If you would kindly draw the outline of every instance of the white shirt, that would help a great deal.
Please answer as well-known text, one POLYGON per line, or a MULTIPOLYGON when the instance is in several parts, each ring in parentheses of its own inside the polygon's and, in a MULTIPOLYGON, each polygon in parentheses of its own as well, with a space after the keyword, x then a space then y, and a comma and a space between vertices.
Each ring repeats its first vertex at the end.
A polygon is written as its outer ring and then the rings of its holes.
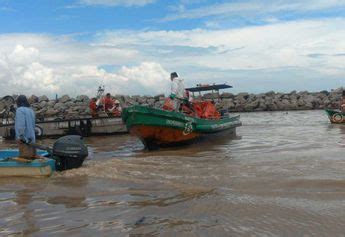
POLYGON ((180 77, 176 77, 172 80, 171 85, 171 94, 175 94, 176 96, 176 97, 180 98, 184 98, 185 96, 185 89, 183 79, 178 78, 180 77))

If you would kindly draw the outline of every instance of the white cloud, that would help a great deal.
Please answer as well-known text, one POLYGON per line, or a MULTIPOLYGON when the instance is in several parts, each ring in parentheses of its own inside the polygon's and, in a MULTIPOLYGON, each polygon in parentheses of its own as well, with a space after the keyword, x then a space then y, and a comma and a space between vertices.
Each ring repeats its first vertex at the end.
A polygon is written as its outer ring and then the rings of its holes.
POLYGON ((54 76, 53 71, 51 68, 44 67, 43 65, 37 62, 32 62, 34 63, 29 64, 26 70, 19 76, 21 76, 23 80, 22 80, 18 83, 15 84, 15 86, 24 86, 28 88, 32 87, 36 89, 45 89, 46 91, 50 91, 54 92, 60 89, 60 87, 56 84, 58 84, 56 76, 54 76))
POLYGON ((169 74, 159 63, 151 62, 143 62, 138 65, 130 67, 124 66, 118 71, 113 73, 107 72, 105 70, 95 66, 84 66, 76 68, 70 68, 71 72, 69 75, 69 82, 80 85, 80 88, 85 94, 94 95, 98 85, 103 84, 105 85, 108 91, 114 94, 155 94, 164 93, 169 83, 169 74))
POLYGON ((151 62, 143 62, 142 64, 136 67, 125 67, 127 66, 122 67, 120 71, 119 72, 119 77, 124 79, 124 81, 129 81, 138 82, 142 85, 148 88, 151 88, 157 92, 162 91, 162 86, 167 86, 168 82, 169 74, 160 64, 151 62))
POLYGON ((36 92, 40 92, 49 93, 54 92, 59 89, 57 81, 52 69, 43 65, 37 61, 39 61, 39 50, 33 47, 26 48, 22 45, 16 45, 12 52, 3 55, 0 59, 0 71, 2 72, 0 75, 0 80, 2 84, 7 86, 1 88, 2 95, 3 94, 19 92, 18 93, 23 93, 29 90, 32 90, 36 92))
POLYGON ((143 6, 155 2, 155 0, 80 0, 78 4, 92 6, 92 5, 109 6, 125 6, 129 7, 134 6, 143 6))
POLYGON ((215 29, 221 29, 221 25, 217 22, 213 21, 208 21, 204 24, 206 28, 215 29))
POLYGON ((238 1, 223 3, 219 3, 211 5, 203 6, 198 8, 186 9, 182 12, 172 14, 165 17, 160 21, 172 21, 180 19, 190 19, 207 17, 214 16, 243 16, 247 18, 251 18, 262 17, 267 18, 267 15, 277 14, 281 14, 283 12, 289 12, 290 14, 296 12, 300 12, 321 11, 330 9, 334 9, 345 8, 345 2, 342 0, 306 0, 302 1, 296 0, 287 1, 267 0, 248 0, 246 1, 238 1))
POLYGON ((0 36, 0 83, 3 85, 0 89, 0 95, 13 94, 46 94, 52 97, 56 93, 60 95, 66 93, 71 95, 82 94, 94 95, 99 84, 104 83, 111 92, 120 94, 124 91, 129 94, 144 92, 148 94, 165 92, 159 87, 155 87, 156 83, 162 84, 168 78, 168 74, 159 63, 138 60, 136 51, 132 49, 119 49, 113 46, 101 46, 93 44, 79 43, 64 37, 58 38, 41 35, 23 34, 13 35, 4 35, 0 36), (108 64, 110 68, 114 68, 113 72, 108 72, 101 67, 108 64), (117 73, 115 67, 121 67, 117 73), (128 64, 136 66, 123 66, 128 64))
MULTIPOLYGON (((120 45, 140 48, 143 53, 152 58, 160 58, 160 63, 171 71, 184 70, 189 77, 186 81, 191 86, 202 80, 215 80, 221 83, 233 71, 241 71, 242 73, 236 74, 236 78, 246 78, 248 72, 258 71, 258 80, 271 72, 287 73, 283 76, 288 86, 290 80, 286 77, 296 78, 297 74, 301 76, 300 80, 305 82, 298 87, 315 87, 308 74, 315 78, 333 78, 343 78, 345 73, 345 60, 341 53, 345 53, 345 42, 341 39, 345 38, 345 31, 343 27, 345 19, 341 18, 335 18, 319 21, 301 21, 281 22, 270 25, 223 30, 204 30, 200 29, 180 31, 112 32, 104 34, 103 43, 107 45, 120 45), (309 57, 314 53, 327 55, 327 57, 309 57), (212 73, 220 76, 216 78, 209 77, 212 73), (211 72, 198 74, 198 70, 211 72), (124 39, 121 35, 127 35, 124 39)), ((332 85, 332 79, 323 79, 325 83, 318 85, 322 89, 325 84, 332 85)), ((100 38, 97 43, 101 44, 100 38)))
MULTIPOLYGON (((170 47, 172 54, 167 58, 162 57, 162 61, 172 61, 177 58, 181 60, 180 65, 182 64, 221 69, 259 69, 291 66, 300 67, 308 67, 318 70, 319 66, 313 68, 315 61, 320 62, 320 60, 312 59, 306 55, 318 52, 319 53, 334 54, 345 51, 345 44, 341 39, 345 37, 345 30, 341 27, 345 23, 345 19, 333 19, 322 21, 307 21, 283 23, 265 26, 253 27, 249 27, 241 29, 221 30, 201 30, 179 31, 131 32, 125 32, 126 38, 119 37, 123 33, 117 32, 110 33, 105 34, 104 43, 110 45, 121 45, 127 42, 131 45, 135 44, 139 48, 147 48, 154 45, 154 47, 161 46, 170 47), (205 54, 194 55, 190 57, 176 51, 176 47, 204 48, 205 49, 211 48, 218 49, 205 54)), ((337 64, 343 66, 344 64, 341 57, 335 57, 337 64)), ((324 62, 323 67, 330 67, 329 62, 324 62)), ((154 52, 158 58, 157 51, 154 52)))
POLYGON ((15 50, 14 48, 13 52, 8 55, 8 59, 13 62, 20 64, 25 64, 34 60, 37 60, 38 54, 39 56, 39 51, 35 48, 32 47, 24 48, 24 46, 19 44, 20 45, 16 45, 15 50))
POLYGON ((200 29, 180 31, 119 31, 98 33, 95 40, 88 42, 79 42, 70 37, 55 37, 47 35, 23 34, 0 35, 0 95, 16 93, 33 94, 47 94, 52 96, 56 93, 73 95, 80 94, 94 95, 98 85, 105 84, 110 93, 119 94, 154 94, 167 92, 169 81, 169 72, 177 70, 188 86, 192 86, 200 82, 224 82, 230 78, 242 88, 258 91, 260 86, 265 90, 276 82, 283 88, 297 87, 303 89, 328 88, 332 86, 344 86, 340 82, 345 76, 345 36, 345 19, 339 18, 320 21, 299 21, 284 23, 280 22, 271 25, 222 30, 204 30, 200 29), (269 76, 270 84, 263 83, 269 76), (256 81, 256 87, 251 86, 256 81))

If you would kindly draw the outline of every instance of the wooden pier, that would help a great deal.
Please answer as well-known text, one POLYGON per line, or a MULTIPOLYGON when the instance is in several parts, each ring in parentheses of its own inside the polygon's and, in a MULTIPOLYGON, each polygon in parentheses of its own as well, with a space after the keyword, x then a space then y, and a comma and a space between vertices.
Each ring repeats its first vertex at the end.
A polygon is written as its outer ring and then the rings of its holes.
MULTIPOLYGON (((80 135, 86 137, 94 135, 108 135, 113 134, 128 133, 125 125, 122 121, 121 117, 99 117, 95 118, 89 117, 84 118, 64 119, 57 118, 53 120, 41 121, 36 121, 36 134, 37 138, 46 137, 56 137, 73 134, 80 135)), ((0 136, 6 139, 15 139, 14 121, 2 120, 0 124, 0 136)))

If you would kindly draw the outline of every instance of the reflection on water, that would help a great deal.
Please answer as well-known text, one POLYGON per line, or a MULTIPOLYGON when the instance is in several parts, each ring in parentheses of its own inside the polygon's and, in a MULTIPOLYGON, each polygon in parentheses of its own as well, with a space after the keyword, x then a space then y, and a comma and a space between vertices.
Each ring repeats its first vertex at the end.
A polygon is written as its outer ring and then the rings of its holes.
MULTIPOLYGON (((343 204, 345 185, 345 162, 344 158, 345 138, 345 127, 341 125, 331 125, 323 111, 299 111, 297 112, 247 113, 242 114, 243 126, 238 129, 238 137, 231 139, 225 136, 184 147, 164 149, 153 152, 144 151, 141 143, 135 138, 128 135, 86 138, 87 143, 90 147, 90 156, 86 161, 82 168, 58 173, 47 179, 35 179, 9 178, 0 180, 0 236, 67 236, 174 236, 343 236, 343 223, 345 219, 345 208, 343 204)), ((15 147, 14 142, 2 141, 1 147, 15 147)), ((43 141, 50 144, 52 140, 43 141)))
POLYGON ((19 190, 16 193, 16 197, 13 201, 20 207, 21 207, 23 213, 22 214, 23 220, 24 222, 22 223, 23 227, 23 235, 28 235, 33 233, 39 231, 39 227, 36 225, 36 221, 34 218, 33 214, 34 210, 32 208, 31 209, 29 204, 32 202, 32 198, 34 189, 27 189, 23 188, 25 189, 19 190))

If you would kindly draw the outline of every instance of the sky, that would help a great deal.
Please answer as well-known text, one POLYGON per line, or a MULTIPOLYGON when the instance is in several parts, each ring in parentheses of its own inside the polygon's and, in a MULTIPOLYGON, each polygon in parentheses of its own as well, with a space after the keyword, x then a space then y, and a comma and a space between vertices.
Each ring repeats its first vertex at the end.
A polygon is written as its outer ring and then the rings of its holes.
POLYGON ((106 91, 113 94, 150 95, 169 93, 169 74, 176 71, 184 80, 187 88, 197 84, 226 83, 235 87, 228 92, 238 92, 261 93, 273 90, 278 92, 330 90, 345 86, 345 0, 227 0, 58 0, 0 0, 0 92, 0 96, 12 94, 59 96, 66 94, 73 96, 83 94, 94 97, 99 85, 105 85, 106 91))

